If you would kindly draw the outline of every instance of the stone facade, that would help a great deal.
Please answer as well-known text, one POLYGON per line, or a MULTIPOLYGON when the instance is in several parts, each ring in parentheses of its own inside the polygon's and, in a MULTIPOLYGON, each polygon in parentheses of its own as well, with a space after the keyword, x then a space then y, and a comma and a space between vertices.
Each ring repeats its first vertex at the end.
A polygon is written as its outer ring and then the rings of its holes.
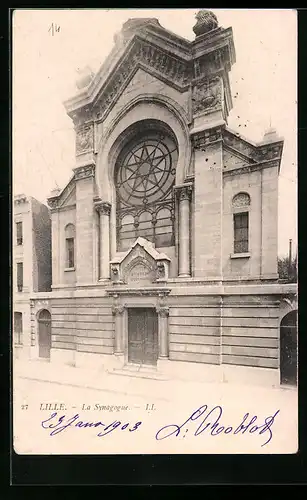
POLYGON ((16 356, 28 358, 37 356, 37 339, 35 340, 31 334, 31 320, 30 297, 35 293, 49 292, 51 288, 52 277, 51 276, 51 221, 48 207, 47 207, 32 197, 27 197, 24 195, 16 195, 14 199, 12 232, 13 244, 13 319, 12 323, 13 327, 13 345, 16 356), (16 331, 15 313, 22 314, 20 333, 16 331), (23 267, 22 278, 18 279, 17 274, 17 265, 22 263, 23 267), (17 232, 17 224, 21 225, 21 230, 17 232))
MULTIPOLYGON (((79 365, 96 363, 108 370, 124 368, 129 362, 131 323, 128 312, 134 308, 155 310, 158 318, 158 347, 156 368, 163 371, 208 379, 229 380, 238 373, 240 379, 243 370, 253 378, 279 384, 279 327, 284 294, 295 297, 296 287, 277 284, 277 189, 283 142, 276 134, 266 135, 262 143, 254 144, 228 128, 227 119, 232 103, 228 74, 235 59, 232 30, 219 27, 214 16, 203 13, 197 20, 195 41, 190 42, 164 29, 156 19, 130 20, 116 38, 114 48, 96 76, 91 76, 75 97, 65 102, 67 112, 74 122, 76 134, 76 166, 70 181, 63 191, 49 198, 52 223, 52 293, 45 296, 52 318, 51 360, 79 365), (173 245, 158 247, 146 238, 136 236, 126 253, 119 250, 118 193, 114 180, 119 156, 130 141, 145 129, 173 137, 178 151, 172 202, 173 245), (234 216, 243 212, 248 215, 248 250, 234 253, 234 216), (67 268, 65 253, 65 229, 69 223, 75 227, 75 259, 73 267, 67 268)), ((128 229, 140 236, 142 207, 128 229)), ((152 230, 157 234, 156 218, 152 230)))

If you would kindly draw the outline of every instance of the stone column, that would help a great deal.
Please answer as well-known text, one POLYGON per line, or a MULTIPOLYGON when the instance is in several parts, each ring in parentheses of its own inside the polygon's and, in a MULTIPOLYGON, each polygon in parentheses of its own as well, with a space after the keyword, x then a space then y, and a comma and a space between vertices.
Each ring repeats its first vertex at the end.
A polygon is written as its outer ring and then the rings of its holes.
POLYGON ((99 212, 99 225, 100 229, 99 242, 99 279, 109 279, 110 277, 110 219, 110 215, 111 207, 110 203, 100 201, 95 203, 96 210, 99 212))
POLYGON ((124 308, 123 306, 119 306, 118 305, 112 307, 112 313, 114 317, 115 315, 115 338, 114 353, 117 354, 123 354, 124 350, 123 333, 123 318, 124 308))
POLYGON ((179 191, 179 271, 178 273, 179 277, 190 277, 190 236, 190 203, 191 193, 192 189, 191 186, 182 186, 179 191))
POLYGON ((159 359, 168 358, 169 353, 168 330, 168 322, 169 308, 165 306, 159 306, 156 308, 158 316, 159 339, 159 359))

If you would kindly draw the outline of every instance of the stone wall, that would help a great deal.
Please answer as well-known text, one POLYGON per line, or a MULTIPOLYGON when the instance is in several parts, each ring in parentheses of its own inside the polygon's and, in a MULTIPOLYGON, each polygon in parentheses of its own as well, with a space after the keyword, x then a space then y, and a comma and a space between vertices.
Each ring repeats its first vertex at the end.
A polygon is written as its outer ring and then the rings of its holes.
POLYGON ((71 208, 52 213, 52 287, 57 289, 57 286, 70 285, 74 286, 76 282, 76 271, 74 270, 66 271, 66 252, 65 231, 65 227, 69 224, 73 224, 76 228, 75 255, 75 270, 77 267, 77 254, 76 252, 77 242, 76 211, 74 207, 71 208))
MULTIPOLYGON (((212 364, 232 364, 256 367, 271 368, 279 368, 279 306, 268 297, 259 297, 234 296, 230 297, 212 296, 175 297, 171 295, 168 300, 169 314, 169 359, 173 361, 185 361, 212 364)), ((52 298, 52 348, 65 349, 88 353, 114 354, 114 318, 112 314, 112 299, 108 297, 52 298)))
POLYGON ((36 292, 50 291, 51 289, 52 276, 51 261, 51 220, 49 211, 47 207, 36 200, 32 198, 31 202, 32 214, 33 240, 33 291, 36 292))
POLYGON ((194 212, 193 216, 194 220, 193 226, 194 230, 193 238, 194 242, 193 249, 194 253, 193 264, 193 275, 196 277, 204 277, 221 278, 222 221, 221 208, 222 210, 222 143, 218 142, 207 146, 205 150, 197 150, 195 151, 194 212))
POLYGON ((267 168, 262 171, 262 222, 262 264, 261 273, 263 276, 270 275, 277 277, 277 262, 278 240, 278 166, 267 168))
POLYGON ((279 306, 268 297, 258 297, 254 296, 246 297, 239 296, 237 297, 225 297, 223 301, 222 320, 222 363, 267 368, 279 368, 279 306))
POLYGON ((94 194, 94 178, 90 176, 76 181, 76 249, 75 253, 76 263, 76 275, 77 283, 84 284, 93 283, 93 279, 94 275, 93 270, 93 228, 94 206, 93 202, 94 194))
POLYGON ((170 306, 169 311, 169 356, 170 360, 179 361, 188 361, 200 363, 220 364, 220 304, 219 297, 194 297, 170 297, 169 302, 170 306))
POLYGON ((230 278, 243 279, 241 278, 255 279, 260 278, 261 272, 262 245, 261 230, 262 219, 261 214, 261 171, 255 171, 254 172, 246 173, 239 175, 230 175, 228 174, 223 176, 223 255, 222 259, 223 271, 223 278, 226 280, 230 278), (247 193, 250 197, 249 216, 249 249, 250 257, 235 259, 231 257, 234 251, 234 238, 233 217, 234 211, 232 205, 233 196, 241 192, 247 193))
POLYGON ((56 298, 52 300, 52 348, 61 349, 75 350, 80 352, 93 353, 112 354, 114 350, 114 319, 112 315, 111 302, 110 298, 95 297, 91 298, 84 297, 84 298, 56 298))
POLYGON ((21 297, 22 293, 32 292, 33 288, 33 242, 32 221, 31 204, 30 202, 31 198, 28 198, 26 202, 18 205, 14 207, 13 241, 14 249, 14 258, 13 281, 13 289, 17 296, 21 297), (23 262, 23 292, 17 293, 17 262, 23 262), (16 222, 20 221, 22 222, 23 232, 23 245, 16 245, 16 222))
POLYGON ((14 357, 21 359, 27 359, 30 357, 31 349, 31 319, 29 299, 29 295, 27 292, 23 297, 14 301, 14 305, 12 313, 12 344, 14 357), (14 312, 18 312, 22 313, 22 325, 21 344, 16 344, 16 335, 14 331, 14 312))

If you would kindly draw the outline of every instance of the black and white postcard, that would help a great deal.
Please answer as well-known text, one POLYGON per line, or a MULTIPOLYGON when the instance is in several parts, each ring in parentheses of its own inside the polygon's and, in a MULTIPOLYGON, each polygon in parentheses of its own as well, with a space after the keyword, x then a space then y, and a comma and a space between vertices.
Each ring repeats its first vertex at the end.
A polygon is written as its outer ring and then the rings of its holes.
POLYGON ((295 10, 107 9, 15 9, 12 18, 12 123, 13 127, 12 266, 13 431, 15 452, 20 455, 135 454, 294 454, 298 451, 297 210, 297 14, 295 10))

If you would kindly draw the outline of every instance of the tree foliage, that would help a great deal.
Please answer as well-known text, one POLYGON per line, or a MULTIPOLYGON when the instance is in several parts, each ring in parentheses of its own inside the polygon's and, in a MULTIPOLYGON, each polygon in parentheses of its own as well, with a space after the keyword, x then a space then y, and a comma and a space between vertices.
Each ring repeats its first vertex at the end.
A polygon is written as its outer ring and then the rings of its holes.
POLYGON ((288 256, 284 257, 279 257, 278 260, 278 269, 279 279, 284 281, 284 280, 291 283, 297 282, 297 257, 293 259, 292 258, 291 264, 288 256))

